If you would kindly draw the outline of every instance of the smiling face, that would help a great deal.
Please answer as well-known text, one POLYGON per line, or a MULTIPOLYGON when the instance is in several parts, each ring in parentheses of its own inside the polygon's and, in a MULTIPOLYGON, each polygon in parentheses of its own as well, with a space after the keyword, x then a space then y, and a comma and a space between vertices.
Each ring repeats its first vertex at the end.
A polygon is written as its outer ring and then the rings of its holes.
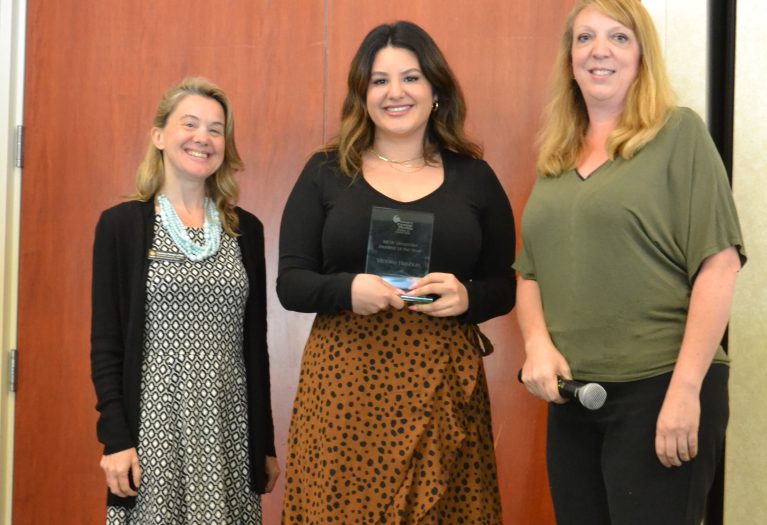
POLYGON ((622 111, 628 92, 638 73, 641 53, 638 41, 633 31, 603 13, 593 6, 587 6, 576 16, 573 26, 573 38, 571 50, 573 75, 580 88, 587 106, 591 110, 598 108, 613 111, 622 111))
POLYGON ((225 117, 224 110, 220 103, 214 99, 197 95, 189 95, 182 99, 168 117, 166 124, 163 128, 153 128, 152 139, 155 146, 163 152, 163 162, 166 178, 201 182, 217 171, 223 162, 225 149, 225 117))
POLYGON ((388 135, 393 137, 424 136, 434 100, 432 87, 421 70, 418 59, 414 53, 407 49, 388 46, 378 51, 373 62, 366 98, 367 111, 376 128, 376 137, 388 135))

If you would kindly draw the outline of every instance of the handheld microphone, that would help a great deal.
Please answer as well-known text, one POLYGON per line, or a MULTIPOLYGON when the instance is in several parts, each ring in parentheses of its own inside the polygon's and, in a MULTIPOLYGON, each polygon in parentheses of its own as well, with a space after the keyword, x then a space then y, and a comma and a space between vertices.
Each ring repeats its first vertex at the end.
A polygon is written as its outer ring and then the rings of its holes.
POLYGON ((562 397, 579 401, 581 405, 590 410, 595 410, 601 408, 605 402, 607 397, 607 393, 603 387, 596 383, 582 383, 557 377, 557 385, 559 392, 562 397))
MULTIPOLYGON (((601 408, 605 403, 607 396, 605 389, 600 385, 596 383, 583 383, 572 380, 568 380, 558 376, 557 379, 557 385, 560 395, 565 398, 577 400, 581 405, 590 410, 595 410, 601 408)), ((519 382, 523 383, 521 375, 522 370, 520 369, 517 376, 519 382)))

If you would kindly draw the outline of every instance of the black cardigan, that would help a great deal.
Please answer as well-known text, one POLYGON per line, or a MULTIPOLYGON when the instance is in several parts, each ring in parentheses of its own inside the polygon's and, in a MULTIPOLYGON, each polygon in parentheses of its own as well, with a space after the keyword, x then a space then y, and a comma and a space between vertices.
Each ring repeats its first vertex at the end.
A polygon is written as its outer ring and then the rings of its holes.
MULTIPOLYGON (((149 264, 147 254, 152 245, 155 215, 153 202, 128 201, 103 211, 96 228, 93 257, 91 351, 92 378, 97 397, 97 409, 100 413, 97 426, 98 439, 104 446, 104 455, 136 447, 139 429, 140 387, 145 319, 146 286, 149 264)), ((245 310, 243 351, 247 382, 251 484, 254 492, 263 493, 266 481, 265 456, 275 456, 274 436, 270 397, 269 364, 267 348, 266 299, 263 225, 256 217, 240 208, 235 208, 240 221, 238 242, 249 283, 249 292, 245 310)), ((109 492, 107 502, 111 506, 133 506, 136 498, 121 498, 109 492)))

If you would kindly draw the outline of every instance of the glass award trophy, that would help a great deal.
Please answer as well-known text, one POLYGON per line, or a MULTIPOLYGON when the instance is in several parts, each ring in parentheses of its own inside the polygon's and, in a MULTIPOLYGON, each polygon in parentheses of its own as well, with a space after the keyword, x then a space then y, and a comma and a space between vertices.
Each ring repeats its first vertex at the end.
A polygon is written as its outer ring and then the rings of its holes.
MULTIPOLYGON (((393 286, 405 291, 418 279, 429 272, 434 217, 434 213, 377 207, 372 207, 365 272, 377 275, 393 286)), ((425 302, 432 299, 416 298, 425 302)))

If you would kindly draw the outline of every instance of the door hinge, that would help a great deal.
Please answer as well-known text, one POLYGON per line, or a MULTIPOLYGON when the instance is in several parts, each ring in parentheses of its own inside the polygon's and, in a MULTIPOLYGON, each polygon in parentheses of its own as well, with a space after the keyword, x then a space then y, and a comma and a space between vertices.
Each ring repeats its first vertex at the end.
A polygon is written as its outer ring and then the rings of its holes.
POLYGON ((15 164, 16 168, 23 168, 23 159, 24 125, 17 125, 16 128, 15 153, 15 164))
POLYGON ((9 392, 16 392, 17 388, 17 356, 18 354, 16 349, 12 349, 9 353, 9 388, 9 392))

